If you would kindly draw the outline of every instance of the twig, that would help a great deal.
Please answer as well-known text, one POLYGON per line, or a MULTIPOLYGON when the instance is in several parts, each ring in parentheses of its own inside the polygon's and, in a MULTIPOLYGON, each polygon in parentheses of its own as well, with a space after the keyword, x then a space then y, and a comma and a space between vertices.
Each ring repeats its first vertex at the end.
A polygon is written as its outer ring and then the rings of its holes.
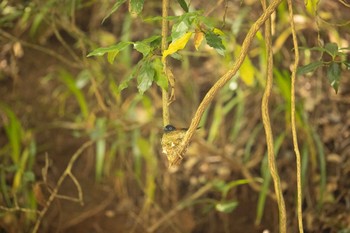
POLYGON ((257 32, 263 24, 270 16, 275 10, 282 0, 274 0, 269 6, 251 27, 247 34, 247 35, 243 42, 241 51, 237 59, 232 68, 223 75, 211 88, 207 93, 200 104, 192 120, 189 128, 178 149, 178 155, 179 155, 172 165, 176 165, 180 163, 183 157, 184 152, 197 128, 201 118, 204 112, 208 107, 216 95, 219 91, 236 73, 242 64, 244 60, 250 46, 257 32))
POLYGON ((83 204, 83 200, 82 191, 80 185, 75 178, 71 172, 72 172, 72 168, 75 162, 86 148, 90 147, 94 142, 95 141, 89 141, 85 143, 74 153, 68 164, 65 170, 59 179, 56 186, 55 187, 51 193, 46 203, 44 208, 40 211, 37 221, 35 223, 32 233, 34 233, 38 232, 41 223, 43 218, 47 212, 54 199, 57 198, 58 192, 63 182, 67 176, 70 176, 75 184, 78 190, 78 197, 77 201, 78 201, 82 204, 83 204))
POLYGON ((292 1, 288 0, 288 7, 289 11, 290 23, 292 31, 293 44, 294 48, 295 59, 291 77, 291 124, 293 140, 294 149, 296 158, 297 176, 297 210, 299 230, 300 233, 303 233, 302 206, 302 195, 301 172, 301 157, 299 149, 296 129, 295 96, 295 85, 296 73, 299 61, 299 51, 296 33, 294 21, 293 16, 293 8, 292 1))

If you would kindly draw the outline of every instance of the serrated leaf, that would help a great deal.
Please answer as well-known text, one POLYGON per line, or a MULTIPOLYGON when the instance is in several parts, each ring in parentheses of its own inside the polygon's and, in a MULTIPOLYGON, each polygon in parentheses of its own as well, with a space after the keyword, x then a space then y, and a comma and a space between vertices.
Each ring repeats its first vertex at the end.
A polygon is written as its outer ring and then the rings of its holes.
POLYGON ((142 94, 151 86, 155 75, 155 71, 149 62, 145 62, 142 66, 140 70, 140 72, 137 78, 138 86, 139 93, 142 94))
POLYGON ((181 7, 185 12, 188 12, 189 11, 187 3, 186 4, 185 0, 177 0, 177 1, 181 7))
POLYGON ((134 44, 134 48, 139 52, 142 53, 144 57, 148 55, 151 50, 151 48, 148 44, 141 42, 137 42, 134 44))
POLYGON ((102 23, 103 24, 105 20, 109 17, 110 17, 110 15, 114 13, 122 4, 126 2, 126 0, 116 0, 116 1, 112 8, 107 15, 103 18, 102 23))
POLYGON ((229 213, 233 211, 238 205, 238 202, 236 201, 230 201, 226 202, 222 202, 215 205, 215 209, 220 212, 229 213))
POLYGON ((207 31, 205 34, 205 37, 208 45, 216 50, 220 55, 224 56, 225 48, 222 42, 222 40, 220 36, 211 31, 207 31))
POLYGON ((340 65, 338 63, 332 62, 328 68, 327 71, 327 76, 329 81, 331 85, 337 94, 339 85, 341 71, 340 69, 340 65))
POLYGON ((197 51, 198 51, 198 49, 202 42, 204 38, 204 33, 200 31, 196 31, 194 37, 194 45, 197 51))
POLYGON ((130 14, 135 15, 139 15, 142 11, 144 3, 144 0, 129 0, 129 10, 130 14))
POLYGON ((323 62, 321 61, 316 61, 304 66, 298 67, 297 71, 297 75, 301 75, 307 73, 312 72, 319 67, 323 65, 323 62))
POLYGON ((338 45, 335 43, 327 43, 325 46, 325 48, 326 52, 332 56, 333 57, 335 56, 338 51, 338 45))
POLYGON ((162 60, 164 60, 167 56, 172 54, 178 51, 178 50, 182 50, 186 45, 188 42, 190 38, 193 33, 192 32, 188 32, 186 33, 178 39, 172 42, 171 43, 168 48, 163 53, 162 60))

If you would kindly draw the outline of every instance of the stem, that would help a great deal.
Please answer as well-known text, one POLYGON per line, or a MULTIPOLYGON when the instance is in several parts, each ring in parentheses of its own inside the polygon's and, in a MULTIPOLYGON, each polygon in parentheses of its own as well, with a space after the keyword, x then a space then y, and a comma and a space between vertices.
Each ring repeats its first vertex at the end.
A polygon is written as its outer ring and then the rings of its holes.
POLYGON ((295 96, 295 87, 296 71, 298 66, 299 60, 299 52, 297 39, 293 16, 293 10, 292 1, 288 0, 288 6, 290 18, 290 23, 292 31, 293 42, 295 58, 294 65, 292 70, 291 81, 291 124, 293 140, 294 149, 296 158, 297 176, 297 211, 299 230, 300 233, 303 233, 302 206, 302 193, 301 170, 301 157, 299 149, 296 129, 295 96))
MULTIPOLYGON (((267 77, 265 89, 261 104, 262 118, 266 136, 267 147, 268 153, 268 160, 269 168, 274 185, 279 212, 279 233, 286 233, 286 209, 281 186, 280 179, 277 168, 275 159, 274 146, 273 134, 272 132, 269 114, 269 96, 270 98, 273 82, 273 53, 272 49, 271 28, 271 19, 267 19, 265 25, 265 41, 267 53, 267 77)), ((266 10, 266 0, 262 1, 263 9, 266 10)))
MULTIPOLYGON (((168 43, 167 45, 168 26, 167 15, 168 17, 169 0, 163 0, 162 3, 162 33, 161 31, 162 37, 161 48, 162 52, 167 49, 168 43)), ((170 120, 169 109, 168 105, 169 101, 169 97, 167 89, 162 88, 162 99, 163 119, 163 125, 165 126, 169 124, 170 120)), ((167 75, 167 58, 165 58, 163 64, 163 69, 165 74, 167 75)))

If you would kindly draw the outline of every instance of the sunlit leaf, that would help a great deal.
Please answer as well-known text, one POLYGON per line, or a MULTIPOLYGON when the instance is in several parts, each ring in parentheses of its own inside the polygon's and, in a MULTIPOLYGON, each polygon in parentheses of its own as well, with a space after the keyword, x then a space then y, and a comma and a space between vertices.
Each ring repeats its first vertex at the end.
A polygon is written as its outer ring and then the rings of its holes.
POLYGON ((220 212, 229 213, 233 211, 238 205, 238 202, 236 201, 230 201, 226 202, 222 202, 215 205, 215 209, 220 212))
POLYGON ((222 42, 222 40, 220 36, 211 31, 207 31, 205 34, 205 37, 208 45, 215 49, 220 55, 224 56, 225 48, 222 42))
POLYGON ((126 2, 126 0, 116 0, 115 3, 112 8, 104 18, 103 17, 102 24, 109 16, 110 18, 110 15, 114 13, 122 4, 126 2))
MULTIPOLYGON (((242 80, 247 86, 252 86, 254 83, 254 79, 256 71, 249 57, 247 56, 246 56, 239 70, 239 73, 242 80)), ((241 49, 237 44, 237 46, 234 52, 235 53, 235 57, 238 57, 241 50, 241 49)))
POLYGON ((142 66, 140 70, 140 72, 137 78, 138 86, 139 93, 142 94, 151 86, 155 75, 155 71, 149 62, 145 62, 142 66))
POLYGON ((129 12, 134 15, 137 15, 141 13, 143 8, 144 2, 144 0, 129 0, 129 12))
POLYGON ((340 69, 340 65, 338 63, 332 62, 328 69, 327 70, 327 76, 329 81, 331 85, 337 94, 339 85, 341 71, 340 69))
POLYGON ((217 28, 214 28, 213 31, 214 34, 222 36, 223 34, 224 36, 224 32, 221 30, 217 28))
POLYGON ((177 0, 177 1, 181 7, 185 12, 188 12, 189 11, 187 3, 186 4, 185 0, 177 0))
POLYGON ((297 75, 301 75, 307 73, 312 72, 319 67, 323 65, 323 62, 321 61, 316 61, 304 66, 298 67, 297 71, 297 75))
POLYGON ((186 45, 188 42, 190 38, 193 33, 192 32, 188 32, 183 35, 183 36, 178 39, 174 41, 169 45, 168 49, 166 49, 163 53, 162 59, 164 60, 167 56, 172 54, 178 51, 178 50, 182 50, 186 45))

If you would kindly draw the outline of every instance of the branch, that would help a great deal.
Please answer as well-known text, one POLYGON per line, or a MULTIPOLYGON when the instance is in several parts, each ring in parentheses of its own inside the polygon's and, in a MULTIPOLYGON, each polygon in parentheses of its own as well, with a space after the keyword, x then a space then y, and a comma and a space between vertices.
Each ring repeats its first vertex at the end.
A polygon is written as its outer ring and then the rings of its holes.
POLYGON ((252 26, 243 42, 241 51, 237 59, 232 68, 223 75, 212 87, 207 93, 200 104, 193 118, 189 128, 179 147, 178 152, 177 151, 178 156, 175 160, 171 165, 178 165, 181 161, 185 150, 189 144, 190 140, 197 128, 201 118, 204 112, 208 107, 216 95, 219 91, 236 73, 242 64, 248 52, 248 50, 256 34, 261 27, 264 23, 270 16, 275 10, 282 0, 274 0, 252 26))

